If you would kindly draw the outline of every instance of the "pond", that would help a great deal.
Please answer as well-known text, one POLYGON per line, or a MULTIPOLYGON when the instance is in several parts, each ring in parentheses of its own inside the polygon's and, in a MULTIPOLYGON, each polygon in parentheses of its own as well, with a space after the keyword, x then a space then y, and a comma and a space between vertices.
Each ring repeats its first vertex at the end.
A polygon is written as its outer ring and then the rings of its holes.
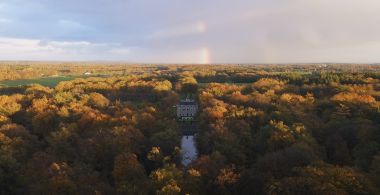
POLYGON ((182 136, 181 144, 182 154, 182 160, 181 162, 183 166, 187 167, 191 162, 197 158, 198 154, 195 142, 195 135, 190 135, 192 136, 182 136))

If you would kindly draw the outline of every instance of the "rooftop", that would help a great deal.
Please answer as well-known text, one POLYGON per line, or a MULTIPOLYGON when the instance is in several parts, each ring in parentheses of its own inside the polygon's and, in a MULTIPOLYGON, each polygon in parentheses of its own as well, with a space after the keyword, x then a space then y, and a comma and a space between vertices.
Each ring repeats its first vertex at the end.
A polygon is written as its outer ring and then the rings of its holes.
POLYGON ((179 103, 179 105, 197 105, 195 101, 195 100, 187 98, 185 100, 181 100, 179 103))
POLYGON ((181 105, 197 105, 195 101, 191 102, 186 102, 182 101, 178 104, 181 105))

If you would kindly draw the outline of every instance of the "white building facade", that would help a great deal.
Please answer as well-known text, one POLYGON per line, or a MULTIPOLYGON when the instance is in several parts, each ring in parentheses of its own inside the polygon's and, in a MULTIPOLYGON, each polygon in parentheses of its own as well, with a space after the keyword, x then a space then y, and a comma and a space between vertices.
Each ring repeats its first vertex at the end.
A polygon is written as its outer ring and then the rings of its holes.
POLYGON ((177 118, 180 120, 189 120, 189 121, 193 120, 196 115, 198 110, 198 106, 196 102, 193 100, 188 99, 184 100, 181 100, 179 104, 177 106, 177 118))

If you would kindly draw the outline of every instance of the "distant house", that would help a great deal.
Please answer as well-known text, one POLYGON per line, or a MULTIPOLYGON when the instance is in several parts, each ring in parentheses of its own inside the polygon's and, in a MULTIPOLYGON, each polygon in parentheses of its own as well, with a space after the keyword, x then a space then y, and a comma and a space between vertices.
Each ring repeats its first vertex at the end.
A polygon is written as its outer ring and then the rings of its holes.
POLYGON ((196 115, 198 110, 198 106, 194 99, 192 100, 188 98, 184 99, 186 100, 181 100, 177 106, 177 118, 180 120, 189 120, 189 121, 193 120, 196 115))
POLYGON ((88 76, 92 74, 91 72, 85 72, 84 75, 88 76))

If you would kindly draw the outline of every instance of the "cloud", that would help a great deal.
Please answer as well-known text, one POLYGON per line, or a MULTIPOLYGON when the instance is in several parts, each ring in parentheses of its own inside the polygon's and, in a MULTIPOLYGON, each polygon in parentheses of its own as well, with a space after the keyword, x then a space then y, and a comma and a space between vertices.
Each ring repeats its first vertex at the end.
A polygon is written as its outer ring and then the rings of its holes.
POLYGON ((107 0, 69 0, 63 1, 41 0, 2 0, 0 4, 0 37, 8 40, 1 43, 0 58, 15 59, 51 59, 55 58, 68 60, 87 59, 122 60, 144 62, 224 63, 265 62, 315 62, 338 61, 365 62, 380 61, 380 57, 377 53, 380 49, 380 11, 380 0, 320 0, 316 1, 294 0, 238 0, 234 1, 226 0, 175 0, 115 0, 111 3, 107 0))
POLYGON ((109 53, 115 54, 118 55, 127 55, 131 53, 131 48, 114 48, 110 49, 109 53))
POLYGON ((12 20, 5 18, 0 18, 0 24, 2 24, 11 23, 12 21, 12 20))
POLYGON ((150 35, 149 36, 150 39, 161 39, 172 38, 176 38, 189 35, 199 34, 204 33, 207 29, 207 25, 204 21, 200 21, 194 23, 178 25, 179 26, 174 26, 167 28, 161 29, 157 31, 150 35))
POLYGON ((0 2, 0 10, 4 10, 6 6, 7 5, 3 2, 0 2))
POLYGON ((58 21, 58 24, 61 28, 71 30, 83 30, 88 29, 88 27, 78 22, 69 20, 62 19, 58 21))
POLYGON ((157 50, 153 50, 149 48, 137 48, 130 52, 131 56, 128 60, 133 62, 156 63, 183 63, 206 64, 210 63, 209 58, 210 60, 210 54, 207 48, 199 48, 175 50, 163 50, 159 51, 157 50))
POLYGON ((20 59, 21 60, 93 60, 100 60, 127 59, 130 49, 121 45, 116 44, 98 43, 94 43, 83 41, 46 41, 35 39, 24 39, 14 38, 0 37, 0 50, 2 51, 0 54, 0 58, 4 60, 20 59))

